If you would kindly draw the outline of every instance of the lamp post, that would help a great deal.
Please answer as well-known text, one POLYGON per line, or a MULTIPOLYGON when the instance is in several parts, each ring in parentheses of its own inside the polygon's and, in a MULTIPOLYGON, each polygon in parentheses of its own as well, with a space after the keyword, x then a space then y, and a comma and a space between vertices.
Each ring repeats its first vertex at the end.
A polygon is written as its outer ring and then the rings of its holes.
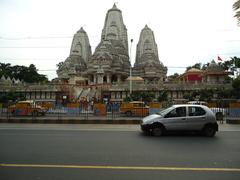
POLYGON ((129 84, 130 88, 130 96, 132 93, 132 72, 131 59, 131 55, 132 45, 133 39, 131 39, 130 50, 130 58, 129 56, 130 62, 130 79, 129 83, 131 84, 129 84))

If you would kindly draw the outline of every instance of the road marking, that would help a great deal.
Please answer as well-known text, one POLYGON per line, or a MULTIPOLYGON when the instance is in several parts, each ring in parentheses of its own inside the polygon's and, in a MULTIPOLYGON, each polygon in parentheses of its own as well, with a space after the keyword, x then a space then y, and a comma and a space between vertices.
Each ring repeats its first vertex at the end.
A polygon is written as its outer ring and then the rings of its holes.
POLYGON ((7 167, 26 168, 60 168, 79 169, 104 169, 123 170, 148 170, 167 171, 205 171, 232 172, 240 172, 240 168, 202 168, 182 167, 166 167, 158 166, 154 167, 148 166, 101 166, 81 165, 54 165, 48 164, 50 165, 44 164, 0 164, 0 167, 7 167))

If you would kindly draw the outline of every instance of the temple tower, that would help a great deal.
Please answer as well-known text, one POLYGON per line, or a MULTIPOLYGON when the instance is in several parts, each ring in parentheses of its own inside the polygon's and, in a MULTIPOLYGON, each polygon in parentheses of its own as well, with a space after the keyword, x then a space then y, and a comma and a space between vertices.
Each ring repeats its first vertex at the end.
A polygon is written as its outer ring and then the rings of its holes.
POLYGON ((121 11, 117 8, 115 3, 112 8, 107 12, 101 36, 101 40, 95 51, 88 64, 88 68, 87 73, 89 81, 89 84, 94 84, 111 83, 124 81, 129 75, 129 71, 130 65, 128 53, 128 47, 127 30, 124 24, 121 11), (99 74, 101 71, 101 76, 99 74), (98 77, 102 77, 103 78, 98 78, 98 77))
POLYGON ((112 8, 108 10, 105 20, 104 27, 102 31, 101 40, 116 40, 121 41, 125 48, 127 55, 128 53, 128 44, 127 29, 123 21, 122 14, 121 10, 116 7, 116 4, 114 4, 112 8))
POLYGON ((58 68, 57 73, 59 78, 62 79, 68 79, 72 76, 82 76, 86 70, 87 68, 87 64, 92 53, 91 52, 91 47, 89 41, 88 35, 87 34, 82 27, 74 36, 72 42, 70 53, 69 57, 63 62, 61 62, 58 64, 58 68))
POLYGON ((145 83, 160 83, 164 81, 166 77, 167 69, 159 59, 158 54, 158 50, 153 31, 146 25, 142 30, 140 36, 139 41, 137 45, 136 56, 136 58, 133 70, 133 75, 142 77, 145 81, 145 83))

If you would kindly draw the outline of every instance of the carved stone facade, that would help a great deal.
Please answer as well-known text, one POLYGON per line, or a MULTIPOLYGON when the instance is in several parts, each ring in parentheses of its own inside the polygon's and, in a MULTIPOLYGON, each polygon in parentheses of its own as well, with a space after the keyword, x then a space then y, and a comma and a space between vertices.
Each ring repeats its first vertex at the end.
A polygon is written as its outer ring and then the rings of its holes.
POLYGON ((137 43, 136 59, 133 70, 133 75, 142 77, 145 81, 145 83, 150 84, 154 84, 163 82, 165 80, 167 72, 167 69, 159 59, 158 54, 158 50, 153 31, 146 25, 141 32, 138 44, 137 43))
MULTIPOLYGON (((121 10, 117 8, 115 3, 112 8, 108 10, 105 20, 100 42, 96 48, 92 56, 91 53, 91 49, 88 38, 87 33, 81 28, 74 36, 70 53, 70 56, 63 62, 58 64, 59 68, 57 71, 58 77, 63 80, 68 80, 69 83, 76 84, 76 79, 79 79, 87 85, 108 84, 118 84, 124 81, 129 77, 131 65, 129 60, 128 43, 127 29, 124 24, 121 10), (75 78, 80 77, 82 78, 75 78)), ((136 62, 132 71, 134 76, 139 76, 144 79, 145 83, 156 83, 163 82, 166 76, 167 70, 159 60, 158 55, 158 51, 153 32, 147 26, 142 30, 137 48, 136 62)))
POLYGON ((128 53, 128 49, 127 30, 124 24, 121 11, 117 8, 115 4, 108 12, 106 16, 104 25, 101 36, 101 41, 97 47, 93 55, 90 59, 88 63, 87 76, 88 76, 89 84, 117 83, 118 82, 123 81, 128 77, 130 65, 128 53))
POLYGON ((73 76, 82 76, 84 75, 86 70, 87 70, 87 64, 92 54, 88 36, 86 32, 82 28, 74 35, 71 48, 69 57, 63 62, 61 62, 58 64, 58 68, 57 73, 59 78, 62 79, 69 79, 73 76))

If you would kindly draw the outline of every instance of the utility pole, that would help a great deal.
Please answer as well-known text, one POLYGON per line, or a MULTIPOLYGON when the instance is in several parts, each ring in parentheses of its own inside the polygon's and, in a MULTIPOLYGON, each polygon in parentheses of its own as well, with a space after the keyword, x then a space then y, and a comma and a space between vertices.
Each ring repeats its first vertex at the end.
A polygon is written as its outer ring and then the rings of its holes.
POLYGON ((130 96, 132 93, 132 70, 131 59, 131 55, 132 45, 133 39, 131 39, 130 50, 130 58, 129 56, 130 63, 130 80, 129 81, 130 85, 129 83, 130 89, 129 87, 130 91, 130 96))

